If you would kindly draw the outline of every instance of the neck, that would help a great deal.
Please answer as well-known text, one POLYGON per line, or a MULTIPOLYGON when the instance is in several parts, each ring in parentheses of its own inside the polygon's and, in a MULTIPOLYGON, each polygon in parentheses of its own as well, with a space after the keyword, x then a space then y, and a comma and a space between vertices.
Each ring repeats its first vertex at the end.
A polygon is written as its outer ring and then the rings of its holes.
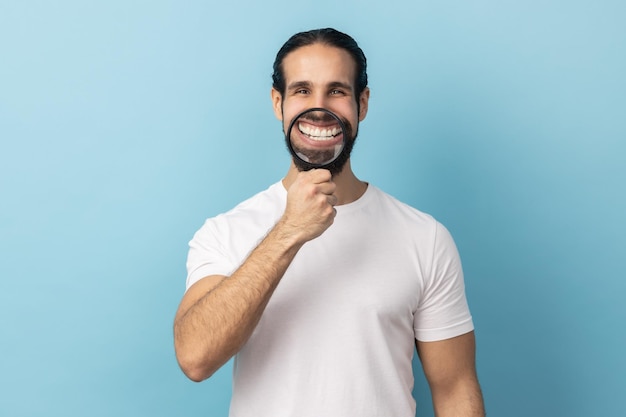
MULTIPOLYGON (((340 173, 333 176, 332 180, 336 185, 336 194, 338 201, 337 205, 341 205, 353 202, 360 198, 365 193, 368 184, 358 179, 353 172, 350 165, 349 159, 340 173)), ((295 180, 299 171, 292 162, 287 174, 282 181, 284 187, 288 190, 295 180)))

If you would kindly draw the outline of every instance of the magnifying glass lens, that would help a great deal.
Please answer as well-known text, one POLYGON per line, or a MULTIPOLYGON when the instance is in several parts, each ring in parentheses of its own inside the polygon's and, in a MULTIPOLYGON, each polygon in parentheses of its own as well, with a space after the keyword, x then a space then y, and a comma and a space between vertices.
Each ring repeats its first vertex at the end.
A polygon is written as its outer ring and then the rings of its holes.
POLYGON ((328 110, 321 108, 314 108, 305 111, 296 116, 292 121, 287 132, 289 148, 293 156, 301 160, 307 168, 323 168, 330 164, 338 158, 342 151, 345 145, 345 127, 342 121, 335 114, 328 110))

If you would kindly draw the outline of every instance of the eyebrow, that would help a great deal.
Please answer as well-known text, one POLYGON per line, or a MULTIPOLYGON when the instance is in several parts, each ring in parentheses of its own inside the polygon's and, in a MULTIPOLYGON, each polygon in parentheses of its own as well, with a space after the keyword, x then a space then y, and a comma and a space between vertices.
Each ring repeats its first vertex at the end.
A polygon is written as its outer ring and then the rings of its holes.
MULTIPOLYGON (((310 88, 312 84, 308 81, 295 81, 287 86, 287 90, 291 91, 296 89, 303 88, 310 88)), ((340 88, 352 91, 353 89, 352 85, 339 81, 335 81, 328 84, 327 87, 330 89, 336 88, 340 88)))
POLYGON ((336 81, 329 84, 329 87, 332 88, 341 88, 346 90, 351 91, 353 90, 353 86, 350 84, 345 83, 336 81))
POLYGON ((307 81, 297 81, 288 85, 287 88, 288 90, 292 90, 306 87, 310 87, 311 83, 307 81))

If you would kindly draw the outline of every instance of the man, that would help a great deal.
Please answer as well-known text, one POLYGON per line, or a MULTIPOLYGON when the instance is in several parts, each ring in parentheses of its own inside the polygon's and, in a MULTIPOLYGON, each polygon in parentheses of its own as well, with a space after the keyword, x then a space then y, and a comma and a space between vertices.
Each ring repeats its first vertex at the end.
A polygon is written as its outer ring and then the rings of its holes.
POLYGON ((398 201, 355 176, 350 165, 349 153, 360 124, 367 114, 369 95, 365 57, 353 38, 330 28, 295 34, 280 50, 274 64, 274 83, 271 94, 274 111, 285 131, 296 114, 309 108, 324 108, 336 114, 348 129, 344 154, 327 169, 304 170, 295 157, 284 179, 224 214, 208 220, 190 242, 187 287, 175 319, 175 348, 180 367, 191 380, 200 381, 209 377, 235 354, 232 397, 230 412, 231 417, 313 416, 318 417, 375 416, 406 417, 415 415, 411 360, 416 345, 430 387, 437 417, 484 416, 482 398, 475 370, 475 346, 472 320, 466 303, 461 265, 452 239, 444 227, 429 216, 398 201))

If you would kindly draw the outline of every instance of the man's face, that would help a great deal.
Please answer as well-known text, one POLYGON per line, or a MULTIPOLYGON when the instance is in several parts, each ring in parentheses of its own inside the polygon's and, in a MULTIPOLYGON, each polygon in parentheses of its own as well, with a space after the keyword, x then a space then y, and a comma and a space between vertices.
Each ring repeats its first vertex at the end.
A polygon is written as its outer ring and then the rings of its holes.
MULTIPOLYGON (((358 130, 358 123, 366 117, 369 94, 369 89, 365 90, 360 97, 356 97, 354 88, 355 74, 355 62, 348 52, 342 49, 322 44, 314 44, 296 49, 287 55, 284 59, 282 65, 285 81, 285 91, 284 95, 273 89, 272 96, 274 111, 277 118, 283 122, 283 131, 287 129, 294 117, 303 111, 315 107, 329 110, 339 117, 345 124, 348 133, 345 139, 346 143, 343 161, 340 166, 334 168, 335 173, 340 172, 348 157, 358 130), (358 111, 357 100, 360 105, 358 111)), ((319 127, 328 128, 328 121, 320 122, 327 125, 319 127)), ((315 127, 315 121, 311 120, 311 127, 315 127)), ((296 166, 299 161, 295 158, 296 166)))

